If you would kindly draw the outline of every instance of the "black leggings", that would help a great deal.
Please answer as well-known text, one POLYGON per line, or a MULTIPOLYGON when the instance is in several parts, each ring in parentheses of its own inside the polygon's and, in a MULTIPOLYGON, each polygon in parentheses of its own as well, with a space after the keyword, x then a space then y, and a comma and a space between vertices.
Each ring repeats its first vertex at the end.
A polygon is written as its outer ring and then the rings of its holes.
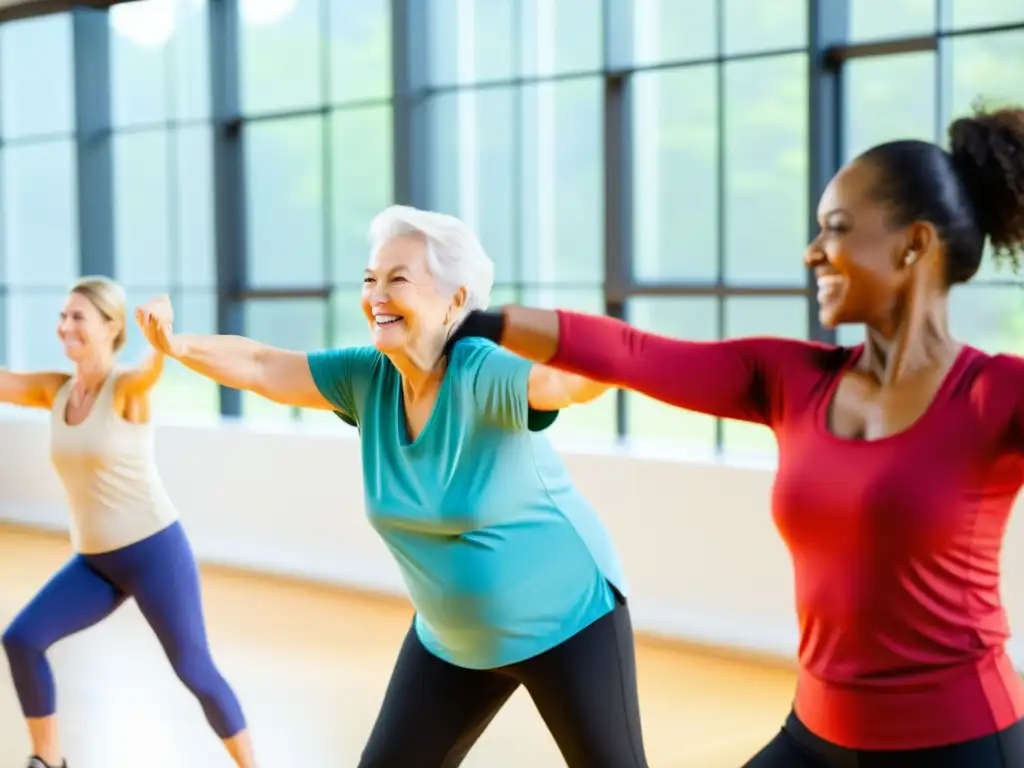
POLYGON ((619 599, 614 610, 555 648, 520 663, 493 670, 472 670, 449 664, 427 651, 411 628, 402 646, 378 718, 363 752, 358 768, 454 768, 459 765, 499 710, 520 685, 525 686, 570 768, 648 768, 642 741, 631 624, 626 603, 619 599))
POLYGON ((1024 765, 1024 719, 1002 731, 972 740, 951 745, 917 750, 877 751, 847 749, 821 739, 811 733, 795 714, 791 713, 780 733, 759 753, 746 764, 743 768, 1019 768, 1024 765))

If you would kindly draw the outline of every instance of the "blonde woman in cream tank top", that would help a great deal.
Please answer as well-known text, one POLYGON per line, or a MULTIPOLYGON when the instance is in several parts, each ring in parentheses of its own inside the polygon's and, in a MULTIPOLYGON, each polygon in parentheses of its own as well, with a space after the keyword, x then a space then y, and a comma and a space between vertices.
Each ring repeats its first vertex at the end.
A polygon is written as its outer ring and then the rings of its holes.
POLYGON ((16 617, 1 638, 34 750, 28 768, 67 768, 58 742, 54 679, 45 654, 53 644, 106 618, 128 599, 133 599, 158 637, 176 674, 197 698, 208 721, 240 768, 254 768, 255 762, 244 716, 235 694, 216 667, 209 650, 203 617, 198 571, 190 545, 156 468, 147 394, 163 373, 163 357, 159 352, 138 368, 115 367, 115 356, 126 340, 126 300, 122 288, 107 278, 87 276, 71 287, 56 330, 75 373, 0 373, 0 401, 51 410, 51 459, 67 493, 74 554, 16 617))

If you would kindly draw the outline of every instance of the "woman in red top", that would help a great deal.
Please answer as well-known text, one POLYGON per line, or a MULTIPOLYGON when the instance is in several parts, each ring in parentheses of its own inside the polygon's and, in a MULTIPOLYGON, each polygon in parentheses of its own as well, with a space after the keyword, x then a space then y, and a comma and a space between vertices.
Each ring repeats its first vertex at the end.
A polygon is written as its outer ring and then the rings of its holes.
POLYGON ((803 258, 816 275, 822 324, 866 323, 867 339, 854 349, 771 337, 695 343, 648 334, 608 317, 516 307, 471 315, 456 336, 488 336, 526 358, 637 391, 685 409, 768 425, 778 438, 779 464, 772 496, 773 517, 793 557, 800 634, 798 687, 792 712, 779 735, 749 762, 746 768, 1019 768, 1024 765, 1024 688, 1004 648, 1009 632, 999 593, 999 560, 1007 518, 1024 478, 1024 360, 1015 356, 989 355, 952 338, 947 321, 949 287, 969 280, 979 268, 986 236, 997 256, 1015 263, 1024 249, 1024 109, 1005 109, 956 120, 949 129, 950 151, 922 141, 898 141, 873 147, 835 175, 819 204, 820 231, 803 258))

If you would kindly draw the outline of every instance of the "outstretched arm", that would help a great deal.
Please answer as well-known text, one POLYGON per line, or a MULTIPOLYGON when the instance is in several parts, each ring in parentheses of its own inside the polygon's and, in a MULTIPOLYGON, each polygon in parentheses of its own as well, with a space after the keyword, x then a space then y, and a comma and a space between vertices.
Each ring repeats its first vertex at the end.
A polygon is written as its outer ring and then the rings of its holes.
POLYGON ((305 353, 281 349, 240 336, 222 335, 174 334, 171 327, 172 312, 168 298, 160 297, 140 307, 136 313, 136 318, 145 336, 155 349, 177 360, 190 369, 224 386, 252 392, 275 402, 292 406, 330 410, 335 409, 320 392, 315 383, 305 353))
POLYGON ((712 342, 690 342, 641 331, 623 322, 607 317, 566 311, 510 306, 496 312, 471 314, 455 337, 478 336, 488 337, 524 358, 610 385, 634 390, 664 402, 701 413, 762 423, 771 421, 771 399, 786 356, 798 342, 776 339, 749 339, 712 342))
POLYGON ((573 405, 586 403, 596 399, 613 386, 603 382, 594 381, 585 377, 545 365, 536 364, 531 367, 528 383, 528 401, 531 408, 540 411, 557 411, 573 405))
POLYGON ((26 373, 11 372, 0 368, 0 402, 28 407, 51 408, 58 389, 69 379, 68 374, 56 372, 26 373))
POLYGON ((174 357, 190 369, 225 386, 236 389, 250 391, 272 401, 290 406, 330 410, 335 409, 322 395, 314 382, 305 353, 277 348, 241 336, 184 334, 176 337, 174 357))

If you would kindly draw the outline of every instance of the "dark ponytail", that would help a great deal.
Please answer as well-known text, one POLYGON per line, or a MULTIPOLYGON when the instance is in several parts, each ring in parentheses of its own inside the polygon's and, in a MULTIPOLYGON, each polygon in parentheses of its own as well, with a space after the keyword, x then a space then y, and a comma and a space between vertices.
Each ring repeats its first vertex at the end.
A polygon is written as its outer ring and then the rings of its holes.
POLYGON ((973 116, 957 119, 948 128, 950 151, 955 167, 966 189, 980 230, 990 240, 995 258, 1010 262, 1015 272, 1020 265, 1020 258, 1024 250, 1024 108, 1004 108, 989 113, 976 106, 973 116))

